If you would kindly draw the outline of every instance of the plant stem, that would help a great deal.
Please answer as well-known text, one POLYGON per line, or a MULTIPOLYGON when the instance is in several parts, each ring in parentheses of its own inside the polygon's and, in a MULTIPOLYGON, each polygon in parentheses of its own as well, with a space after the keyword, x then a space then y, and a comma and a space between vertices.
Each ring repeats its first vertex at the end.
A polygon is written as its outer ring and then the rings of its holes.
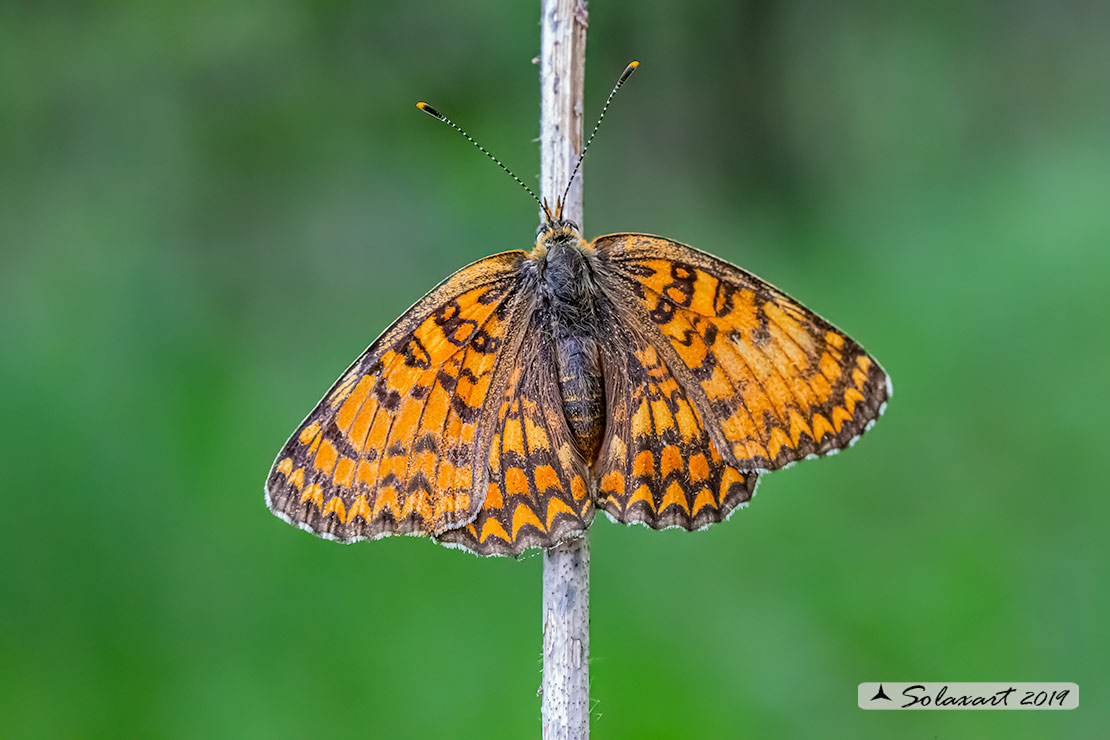
MULTIPOLYGON (((542 736, 545 740, 585 740, 589 734, 589 530, 581 538, 544 551, 543 559, 543 625, 542 736)), ((585 0, 541 0, 542 19, 541 56, 541 195, 553 207, 565 187, 583 143, 583 100, 587 7, 585 0)), ((582 172, 571 186, 562 216, 582 226, 582 172)))
POLYGON ((546 740, 585 740, 589 734, 589 573, 590 561, 589 532, 581 538, 552 548, 544 552, 543 597, 544 626, 543 630, 542 737, 546 740))

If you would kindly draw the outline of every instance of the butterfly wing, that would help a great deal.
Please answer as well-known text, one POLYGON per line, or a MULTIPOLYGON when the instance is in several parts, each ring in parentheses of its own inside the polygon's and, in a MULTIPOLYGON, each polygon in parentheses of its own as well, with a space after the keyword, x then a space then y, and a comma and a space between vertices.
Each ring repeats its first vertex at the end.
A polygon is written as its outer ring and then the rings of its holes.
POLYGON ((515 330, 528 301, 523 301, 517 275, 526 255, 518 251, 491 256, 459 270, 410 308, 350 366, 290 438, 275 461, 266 484, 266 503, 278 517, 320 536, 345 542, 376 538, 395 533, 434 535, 473 521, 486 496, 486 460, 502 393, 523 333, 515 330))
POLYGON ((574 537, 586 529, 593 516, 593 503, 588 493, 586 465, 574 447, 564 414, 555 371, 556 364, 551 336, 539 322, 537 312, 523 310, 525 334, 506 384, 490 409, 496 420, 487 458, 489 473, 485 497, 476 518, 466 525, 437 535, 442 542, 485 555, 516 555, 530 547, 548 547, 574 537))
POLYGON ((649 338, 644 335, 642 322, 626 303, 603 302, 604 322, 610 333, 602 347, 606 382, 607 432, 595 467, 597 505, 613 519, 623 523, 641 523, 656 529, 679 527, 692 531, 722 520, 753 496, 758 474, 742 471, 721 456, 685 386, 667 366, 649 338))
POLYGON ((701 415, 714 445, 740 470, 774 470, 809 456, 829 454, 851 445, 883 411, 891 392, 890 380, 878 363, 851 339, 811 311, 757 277, 715 257, 668 239, 641 234, 614 234, 597 238, 593 243, 610 279, 604 282, 617 304, 627 303, 631 321, 639 322, 663 362, 675 375, 701 415))

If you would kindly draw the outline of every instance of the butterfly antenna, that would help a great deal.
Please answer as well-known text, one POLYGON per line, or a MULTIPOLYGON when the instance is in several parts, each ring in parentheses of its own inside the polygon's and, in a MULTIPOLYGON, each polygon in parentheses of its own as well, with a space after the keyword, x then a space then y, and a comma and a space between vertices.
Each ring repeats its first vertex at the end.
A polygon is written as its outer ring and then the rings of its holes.
POLYGON ((454 129, 508 174, 537 201, 544 211, 548 213, 548 208, 530 188, 505 165, 456 124, 425 102, 417 102, 416 107, 454 129))
POLYGON ((609 95, 604 105, 600 115, 576 163, 560 202, 565 203, 571 186, 589 147, 595 137, 607 110, 616 93, 636 69, 639 65, 639 61, 632 61, 626 66, 609 95))

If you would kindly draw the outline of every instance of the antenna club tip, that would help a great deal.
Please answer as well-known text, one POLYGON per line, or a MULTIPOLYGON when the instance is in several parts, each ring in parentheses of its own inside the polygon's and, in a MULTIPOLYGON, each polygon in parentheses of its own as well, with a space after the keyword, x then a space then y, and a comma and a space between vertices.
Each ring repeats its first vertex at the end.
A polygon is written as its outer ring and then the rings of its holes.
POLYGON ((629 78, 639 65, 639 61, 631 61, 623 71, 617 83, 618 88, 629 78))
POLYGON ((430 115, 439 120, 443 120, 443 116, 434 108, 425 102, 421 101, 416 104, 416 107, 420 110, 430 115))

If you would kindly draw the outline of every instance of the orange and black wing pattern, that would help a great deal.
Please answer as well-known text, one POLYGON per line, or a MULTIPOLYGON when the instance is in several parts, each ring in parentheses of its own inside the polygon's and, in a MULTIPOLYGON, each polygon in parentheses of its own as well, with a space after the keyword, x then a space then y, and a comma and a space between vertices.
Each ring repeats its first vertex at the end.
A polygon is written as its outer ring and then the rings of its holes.
POLYGON ((534 311, 524 322, 525 335, 503 390, 491 398, 491 410, 496 421, 488 452, 482 459, 489 471, 484 500, 474 520, 466 525, 437 535, 440 541, 484 555, 517 555, 529 547, 549 547, 582 534, 594 517, 594 505, 589 493, 587 468, 571 440, 560 397, 550 332, 540 325, 534 311))
POLYGON ((516 367, 516 353, 521 340, 520 321, 527 302, 521 300, 517 274, 526 254, 516 251, 492 256, 459 270, 413 306, 387 330, 345 372, 295 432, 278 455, 266 483, 266 502, 276 516, 324 538, 349 542, 399 533, 435 536, 473 522, 485 500, 488 452, 502 412, 502 391, 516 367))
POLYGON ((738 506, 750 500, 756 485, 758 474, 741 470, 721 456, 686 388, 664 362, 660 352, 639 331, 634 319, 613 303, 606 321, 612 335, 605 344, 604 361, 606 380, 607 431, 595 470, 597 505, 614 520, 625 524, 640 523, 656 529, 679 527, 693 531, 723 520, 738 506))
POLYGON ((833 453, 852 444, 881 414, 891 393, 889 378, 876 361, 851 339, 811 311, 757 277, 715 257, 665 238, 638 234, 614 234, 597 238, 593 244, 606 267, 608 279, 602 283, 614 304, 626 306, 627 321, 637 325, 696 410, 716 450, 738 471, 772 471, 807 457, 833 453))

